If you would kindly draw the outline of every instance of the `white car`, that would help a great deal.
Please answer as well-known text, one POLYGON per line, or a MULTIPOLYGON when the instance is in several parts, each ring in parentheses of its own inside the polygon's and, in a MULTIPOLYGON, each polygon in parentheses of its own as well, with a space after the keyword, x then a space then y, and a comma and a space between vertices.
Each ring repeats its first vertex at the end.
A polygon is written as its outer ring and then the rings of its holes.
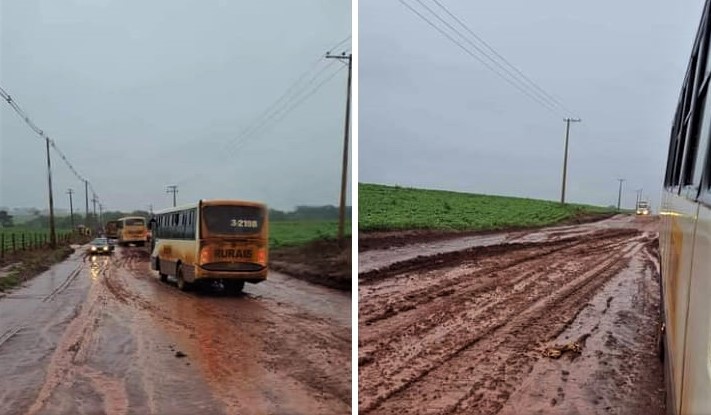
POLYGON ((639 202, 636 209, 636 214, 639 215, 649 215, 650 213, 649 206, 647 202, 639 202))

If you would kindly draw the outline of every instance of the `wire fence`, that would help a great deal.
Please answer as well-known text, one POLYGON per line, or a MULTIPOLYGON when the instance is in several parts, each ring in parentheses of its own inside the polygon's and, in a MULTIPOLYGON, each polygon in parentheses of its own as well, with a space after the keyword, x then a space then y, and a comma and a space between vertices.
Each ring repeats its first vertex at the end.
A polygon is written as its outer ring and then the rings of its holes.
MULTIPOLYGON (((9 254, 13 254, 22 251, 45 249, 49 248, 49 234, 45 232, 0 232, 0 260, 9 254)), ((78 241, 81 236, 68 232, 57 232, 57 244, 67 244, 78 241)))

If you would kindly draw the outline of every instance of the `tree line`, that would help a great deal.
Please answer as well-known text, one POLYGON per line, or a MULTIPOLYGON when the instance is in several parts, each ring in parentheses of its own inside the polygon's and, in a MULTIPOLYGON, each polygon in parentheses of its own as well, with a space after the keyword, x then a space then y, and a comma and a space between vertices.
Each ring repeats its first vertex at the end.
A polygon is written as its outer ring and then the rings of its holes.
MULTIPOLYGON (((339 208, 331 205, 323 206, 297 206, 295 210, 291 211, 284 211, 273 209, 269 209, 269 219, 272 221, 292 221, 315 220, 338 220, 339 212, 339 208)), ((101 219, 105 223, 126 216, 141 216, 147 218, 151 218, 151 213, 144 210, 137 210, 132 212, 110 211, 104 212, 101 219)), ((20 225, 26 228, 32 228, 41 229, 49 227, 49 219, 48 215, 38 214, 20 225)), ((0 227, 8 228, 15 226, 14 217, 4 210, 0 210, 0 227)), ((70 229, 72 225, 72 219, 70 215, 61 216, 55 217, 55 226, 60 229, 70 229)), ((73 216, 74 222, 74 226, 85 224, 86 219, 85 215, 76 213, 73 216)), ((89 220, 90 224, 98 222, 98 214, 96 219, 91 212, 89 220)), ((351 206, 346 208, 346 218, 351 218, 351 206)))

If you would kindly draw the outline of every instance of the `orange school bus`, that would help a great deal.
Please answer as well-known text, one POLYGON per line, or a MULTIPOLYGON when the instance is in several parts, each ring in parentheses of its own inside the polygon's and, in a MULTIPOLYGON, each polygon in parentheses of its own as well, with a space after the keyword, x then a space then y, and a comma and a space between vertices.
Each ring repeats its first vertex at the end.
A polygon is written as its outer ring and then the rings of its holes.
POLYGON ((169 275, 175 277, 179 289, 186 291, 201 282, 221 281, 227 291, 235 293, 243 289, 245 282, 258 283, 267 279, 268 241, 268 218, 266 206, 262 203, 233 200, 202 200, 195 204, 167 209, 156 213, 149 223, 152 233, 151 268, 159 273, 161 281, 167 281, 169 275))
POLYGON ((117 219, 117 238, 119 246, 126 246, 133 243, 139 246, 144 246, 147 240, 147 235, 146 218, 139 216, 131 216, 129 217, 124 217, 117 219))

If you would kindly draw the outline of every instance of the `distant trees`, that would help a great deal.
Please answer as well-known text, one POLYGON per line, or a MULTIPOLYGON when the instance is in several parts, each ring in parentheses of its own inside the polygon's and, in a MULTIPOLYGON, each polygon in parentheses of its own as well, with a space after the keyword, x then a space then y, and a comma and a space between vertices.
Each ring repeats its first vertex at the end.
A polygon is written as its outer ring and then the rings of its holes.
MULTIPOLYGON (((293 211, 284 211, 273 209, 269 209, 269 217, 271 221, 292 221, 315 220, 338 220, 338 207, 328 205, 323 206, 299 206, 293 211)), ((127 216, 141 216, 147 219, 151 217, 149 211, 138 210, 130 212, 111 211, 103 212, 103 223, 127 216)), ((23 227, 39 229, 45 229, 49 227, 49 217, 36 211, 36 215, 22 224, 23 227)), ((60 229, 67 229, 71 228, 71 216, 55 216, 55 226, 60 229)), ((13 226, 13 217, 4 210, 0 210, 0 227, 9 227, 13 226)), ((74 225, 85 224, 85 215, 82 213, 74 213, 74 225)), ((351 207, 347 207, 345 215, 348 220, 351 216, 351 207)), ((90 215, 91 224, 98 220, 98 212, 97 218, 93 218, 93 211, 90 215)))
MULTIPOLYGON (((269 210, 269 220, 274 221, 303 220, 338 220, 339 212, 339 208, 331 205, 326 205, 324 206, 298 206, 294 211, 288 212, 272 209, 269 210)), ((351 207, 346 207, 346 218, 351 218, 351 207)))
POLYGON ((10 216, 6 210, 0 210, 0 227, 10 227, 14 226, 13 219, 11 215, 10 216))

